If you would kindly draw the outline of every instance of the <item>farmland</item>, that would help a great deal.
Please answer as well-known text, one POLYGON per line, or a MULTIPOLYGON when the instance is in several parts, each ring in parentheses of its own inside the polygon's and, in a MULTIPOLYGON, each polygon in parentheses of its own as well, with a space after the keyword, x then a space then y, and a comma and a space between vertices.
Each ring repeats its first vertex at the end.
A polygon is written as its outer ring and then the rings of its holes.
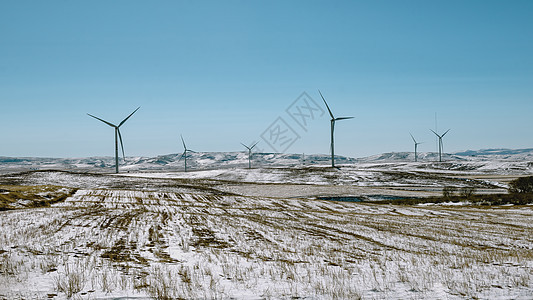
POLYGON ((456 299, 471 298, 494 299, 528 299, 533 293, 533 211, 532 205, 520 206, 427 205, 406 206, 318 200, 310 194, 335 194, 338 189, 352 194, 363 191, 374 193, 407 193, 396 188, 366 187, 362 190, 349 186, 302 184, 245 183, 182 178, 97 175, 62 172, 29 172, 2 176, 0 183, 5 196, 15 189, 36 195, 37 204, 30 205, 27 200, 12 203, 8 210, 0 212, 0 299, 55 298, 97 299, 118 297, 172 299, 292 299, 395 299, 424 298, 456 299), (54 201, 41 201, 43 197, 54 201))

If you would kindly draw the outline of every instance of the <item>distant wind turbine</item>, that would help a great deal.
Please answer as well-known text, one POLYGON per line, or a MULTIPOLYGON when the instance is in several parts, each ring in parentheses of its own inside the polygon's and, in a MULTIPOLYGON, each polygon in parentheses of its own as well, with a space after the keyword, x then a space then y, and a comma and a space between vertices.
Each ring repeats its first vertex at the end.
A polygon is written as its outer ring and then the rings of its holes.
POLYGON ((330 109, 326 101, 323 96, 319 89, 319 94, 320 94, 324 102, 331 117, 331 144, 330 148, 331 152, 331 157, 332 167, 335 167, 334 154, 334 132, 335 122, 341 120, 351 119, 354 117, 341 117, 335 118, 330 109))
POLYGON ((184 158, 184 169, 186 173, 187 171, 187 152, 195 152, 187 148, 186 145, 182 136, 181 134, 180 136, 183 144, 184 150, 184 151, 178 160, 178 161, 184 158))
POLYGON ((417 162, 417 147, 420 143, 421 145, 421 142, 417 142, 411 133, 409 134, 411 135, 413 142, 414 140, 414 148, 415 162, 417 162))
POLYGON ((248 146, 242 143, 240 144, 242 145, 246 148, 248 149, 248 155, 249 165, 249 169, 251 169, 251 165, 252 149, 259 143, 257 142, 252 145, 253 146, 248 146))
POLYGON ((118 141, 120 138, 120 143, 124 160, 125 160, 125 157, 123 143, 121 135, 119 128, 141 107, 139 107, 133 111, 130 115, 120 122, 118 126, 104 120, 93 115, 89 114, 88 115, 114 128, 115 130, 115 169, 116 173, 119 173, 119 158, 118 141))
POLYGON ((451 130, 449 129, 441 135, 438 134, 434 131, 430 129, 438 138, 438 140, 439 162, 442 162, 442 159, 441 154, 442 156, 443 147, 442 138, 451 130))

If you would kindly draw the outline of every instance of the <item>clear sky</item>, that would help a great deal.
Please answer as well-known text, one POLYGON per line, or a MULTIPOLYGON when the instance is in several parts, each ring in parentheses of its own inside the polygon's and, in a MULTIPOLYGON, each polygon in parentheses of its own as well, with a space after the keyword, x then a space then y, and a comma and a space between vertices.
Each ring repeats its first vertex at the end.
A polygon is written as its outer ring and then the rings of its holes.
POLYGON ((121 127, 127 156, 150 156, 182 152, 179 135, 183 134, 189 148, 198 151, 243 151, 241 144, 259 141, 257 148, 266 152, 311 153, 329 153, 329 114, 316 110, 305 120, 291 117, 304 101, 299 96, 305 91, 318 105, 323 105, 318 90, 322 92, 335 116, 355 116, 352 120, 339 121, 335 129, 337 154, 358 157, 386 152, 413 150, 410 132, 420 141, 419 151, 436 151, 435 138, 429 129, 435 129, 435 112, 438 117, 438 132, 452 129, 444 138, 444 151, 490 148, 533 148, 533 1, 135 1, 4 1, 0 2, 0 156, 77 157, 114 155, 113 129, 86 115, 90 113, 116 124, 140 105, 140 110, 121 127), (267 129, 289 129, 283 145, 267 129))

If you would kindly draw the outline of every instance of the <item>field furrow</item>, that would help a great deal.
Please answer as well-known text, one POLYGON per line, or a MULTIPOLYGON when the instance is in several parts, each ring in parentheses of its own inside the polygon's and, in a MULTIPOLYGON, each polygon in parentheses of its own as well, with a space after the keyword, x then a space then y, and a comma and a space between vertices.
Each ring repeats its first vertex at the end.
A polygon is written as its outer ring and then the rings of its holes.
POLYGON ((253 197, 207 193, 162 192, 114 189, 81 189, 64 201, 48 207, 0 212, 0 298, 21 297, 111 297, 115 295, 154 298, 287 298, 292 297, 353 299, 358 298, 483 298, 494 295, 505 298, 522 298, 533 293, 533 211, 531 207, 501 208, 393 206, 320 200, 253 197), (28 282, 39 282, 29 289, 28 282))

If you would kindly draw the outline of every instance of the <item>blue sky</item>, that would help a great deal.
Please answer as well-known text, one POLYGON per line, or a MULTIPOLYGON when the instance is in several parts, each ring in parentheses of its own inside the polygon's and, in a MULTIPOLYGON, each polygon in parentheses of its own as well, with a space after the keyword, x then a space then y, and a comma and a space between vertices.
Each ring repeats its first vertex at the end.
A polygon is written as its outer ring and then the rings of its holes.
POLYGON ((179 137, 182 133, 190 149, 198 151, 240 151, 240 142, 260 141, 257 148, 267 152, 275 152, 261 136, 279 117, 300 137, 289 147, 274 145, 277 150, 293 153, 329 153, 329 119, 326 114, 313 116, 303 128, 285 111, 304 91, 320 106, 319 88, 336 116, 355 116, 352 120, 338 122, 335 130, 337 154, 358 157, 392 151, 410 151, 413 147, 409 131, 421 142, 420 151, 436 151, 435 139, 429 129, 435 129, 435 112, 438 117, 438 131, 451 130, 444 139, 445 152, 489 148, 533 148, 533 1, 164 1, 129 1, 0 1, 0 92, 2 129, 0 133, 0 156, 80 157, 114 155, 113 129, 85 114, 90 113, 117 124, 137 107, 142 107, 121 129, 127 156, 152 156, 183 151, 179 137))

